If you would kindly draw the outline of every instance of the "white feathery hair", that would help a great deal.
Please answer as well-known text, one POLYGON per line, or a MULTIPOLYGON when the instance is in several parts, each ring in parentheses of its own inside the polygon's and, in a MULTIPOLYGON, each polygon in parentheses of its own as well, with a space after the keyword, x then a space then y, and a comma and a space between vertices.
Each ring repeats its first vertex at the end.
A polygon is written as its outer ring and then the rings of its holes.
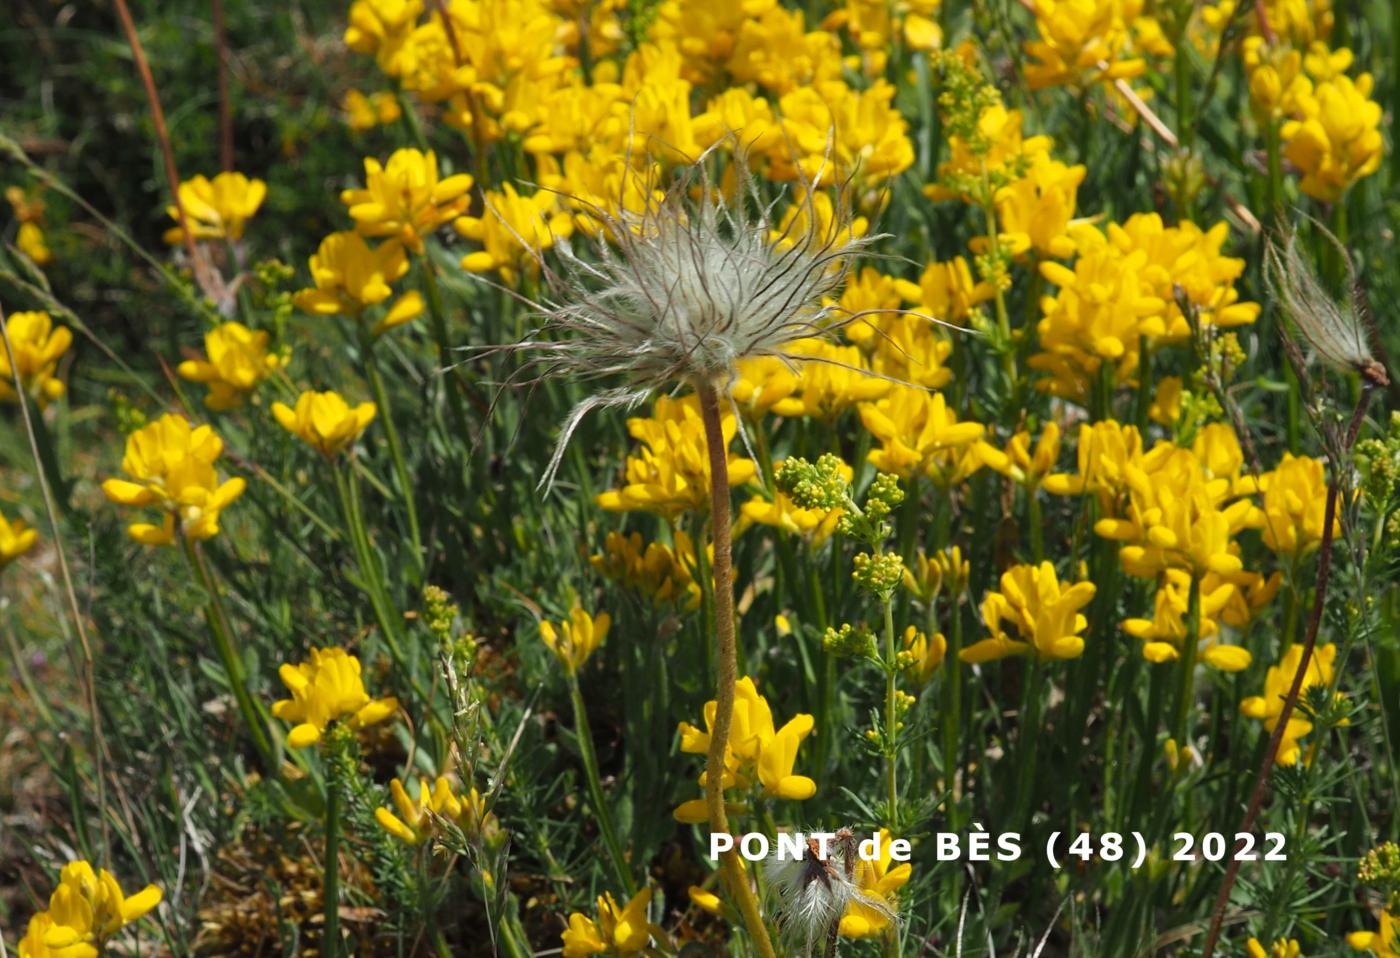
POLYGON ((778 930, 790 948, 807 957, 818 942, 832 938, 845 911, 853 902, 866 905, 894 922, 899 918, 884 900, 861 889, 856 879, 857 843, 850 829, 844 828, 834 833, 827 845, 825 858, 821 856, 816 841, 803 842, 801 857, 794 858, 782 853, 781 846, 775 843, 764 863, 767 903, 776 920, 778 930))
POLYGON ((848 182, 836 183, 830 217, 823 217, 815 204, 823 173, 799 181, 796 197, 802 208, 779 230, 774 214, 779 199, 762 199, 742 145, 732 136, 673 172, 673 180, 665 191, 648 179, 638 192, 645 198, 640 210, 626 208, 627 177, 648 177, 634 169, 629 155, 613 209, 560 192, 594 222, 588 256, 580 255, 568 240, 558 237, 552 245, 562 264, 556 270, 524 239, 544 277, 546 293, 539 301, 521 299, 541 318, 537 327, 518 342, 491 350, 522 352, 529 358, 513 378, 533 383, 554 376, 618 381, 579 402, 567 417, 540 486, 549 486, 573 432, 587 412, 606 407, 634 407, 654 391, 706 379, 728 384, 739 359, 773 355, 795 364, 786 347, 798 339, 828 335, 866 314, 846 311, 834 302, 845 285, 853 260, 880 236, 854 236, 848 182), (707 163, 725 143, 734 143, 732 199, 717 184, 707 163))

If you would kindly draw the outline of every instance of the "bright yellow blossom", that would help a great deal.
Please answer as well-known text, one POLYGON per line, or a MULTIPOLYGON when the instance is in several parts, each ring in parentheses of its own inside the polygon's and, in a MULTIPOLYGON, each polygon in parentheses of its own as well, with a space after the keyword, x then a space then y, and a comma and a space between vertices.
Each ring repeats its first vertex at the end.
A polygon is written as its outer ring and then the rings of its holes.
MULTIPOLYGON (((1049 475, 1042 485, 1046 491, 1056 495, 1094 494, 1100 498, 1105 512, 1114 513, 1115 500, 1127 491, 1130 466, 1145 470, 1145 458, 1141 436, 1135 426, 1125 426, 1115 420, 1105 420, 1097 423, 1080 425, 1077 446, 1077 474, 1062 473, 1049 475)), ((1155 453, 1159 459, 1163 453, 1155 453)))
POLYGON ((1077 189, 1086 175, 1086 167, 1082 165, 1068 166, 1044 153, 1033 155, 1026 174, 997 190, 994 198, 1000 230, 999 241, 1014 256, 1032 249, 1038 257, 1068 258, 1075 252, 1075 244, 1068 231, 1075 214, 1077 189))
POLYGON ((964 257, 960 256, 948 261, 930 263, 921 274, 917 285, 901 283, 901 293, 908 302, 933 319, 956 325, 963 325, 976 306, 994 298, 996 292, 989 283, 974 279, 971 268, 964 257))
POLYGON ((557 628, 548 620, 539 622, 540 637, 558 659, 570 676, 575 674, 592 654, 605 640, 611 624, 611 618, 607 612, 601 612, 596 617, 576 606, 569 612, 569 620, 561 623, 557 628))
POLYGON ((1311 95, 1299 96, 1300 119, 1291 120, 1283 125, 1284 156, 1303 173, 1298 187, 1308 195, 1324 201, 1335 201, 1356 181, 1375 172, 1379 168, 1384 146, 1380 127, 1382 112, 1380 104, 1371 98, 1373 83, 1371 74, 1362 74, 1356 81, 1342 75, 1317 85, 1311 95))
POLYGON ((114 876, 104 868, 96 872, 87 861, 79 860, 65 865, 61 871, 59 884, 50 899, 45 921, 31 922, 27 939, 39 932, 43 937, 27 950, 24 941, 20 945, 20 955, 50 955, 56 958, 96 958, 103 953, 106 943, 124 927, 137 921, 156 907, 163 897, 160 889, 151 884, 132 896, 126 896, 114 876))
POLYGON ((1018 654, 1031 654, 1043 659, 1067 659, 1081 656, 1084 646, 1082 633, 1088 624, 1086 617, 1078 612, 1094 597, 1096 586, 1086 581, 1063 587, 1051 563, 1043 562, 1038 565, 1015 565, 1000 576, 1000 591, 989 592, 982 603, 982 618, 991 636, 960 652, 961 661, 972 664, 982 663, 1018 654))
MULTIPOLYGON (((180 183, 178 193, 188 226, 196 240, 224 239, 237 243, 242 237, 246 221, 254 216, 266 197, 266 184, 263 180, 249 178, 238 172, 221 172, 211 180, 201 175, 180 183)), ((167 214, 178 223, 164 234, 165 242, 173 244, 183 242, 178 209, 173 205, 167 207, 167 214)))
POLYGON ((177 534, 197 542, 218 534, 220 512, 241 495, 247 483, 239 476, 220 483, 214 465, 223 448, 222 441, 207 424, 194 427, 180 415, 168 414, 128 436, 122 468, 130 480, 111 478, 101 485, 109 501, 132 506, 156 506, 165 512, 162 526, 134 522, 127 531, 135 541, 156 545, 173 545, 177 534))
POLYGON ((58 362, 72 343, 72 333, 67 327, 55 325, 46 311, 23 311, 10 314, 5 319, 5 327, 15 359, 15 368, 10 366, 9 351, 0 348, 0 400, 17 401, 16 368, 18 372, 18 388, 41 406, 65 394, 65 385, 56 375, 58 362))
POLYGON ((454 794, 451 784, 446 776, 439 776, 430 787, 426 778, 419 777, 418 796, 416 800, 410 798, 402 782, 396 777, 390 783, 391 798, 398 813, 382 806, 375 810, 375 820, 385 831, 411 846, 420 845, 436 832, 438 818, 452 821, 470 832, 478 832, 485 825, 488 831, 495 822, 494 815, 487 813, 483 820, 481 795, 474 787, 461 796, 454 794))
POLYGON ((458 234, 483 244, 483 250, 467 254, 461 261, 462 267, 471 272, 498 271, 506 284, 513 284, 520 269, 532 274, 538 271, 537 256, 553 246, 557 237, 568 237, 572 232, 572 217, 557 209, 558 194, 543 188, 528 196, 519 195, 511 184, 506 183, 500 192, 488 191, 485 196, 486 209, 480 217, 462 216, 453 223, 458 234))
MULTIPOLYGON (((855 864, 855 884, 864 896, 892 904, 896 891, 908 882, 912 874, 912 866, 907 862, 894 865, 890 849, 892 836, 886 828, 879 831, 879 857, 870 861, 860 858, 855 864)), ((862 938, 878 935, 890 926, 891 920, 888 915, 856 898, 848 905, 839 923, 839 934, 847 937, 862 938)))
MULTIPOLYGON (((1290 645, 1277 665, 1270 667, 1265 677, 1263 696, 1251 696, 1241 701, 1240 710, 1246 716, 1263 721, 1265 730, 1271 735, 1277 727, 1286 697, 1301 663, 1303 647, 1296 643, 1290 645)), ((1276 762, 1284 766, 1296 765, 1303 753, 1298 740, 1312 732, 1313 724, 1295 707, 1277 747, 1276 762)), ((1306 695, 1308 689, 1315 686, 1330 687, 1334 677, 1334 664, 1337 650, 1334 643, 1316 646, 1309 660, 1308 666, 1299 695, 1306 695)))
POLYGON ((32 549, 37 540, 37 531, 28 527, 22 519, 8 520, 0 513, 0 569, 32 549))
POLYGON ((903 649, 899 654, 899 659, 906 678, 915 685, 925 685, 944 661, 947 649, 947 642, 943 633, 935 633, 931 638, 911 625, 907 627, 903 637, 903 649))
POLYGON ((652 894, 651 888, 644 888, 628 901, 625 907, 620 907, 610 892, 597 898, 597 921, 577 912, 570 915, 568 929, 562 933, 562 958, 585 958, 590 955, 602 953, 625 956, 639 953, 647 946, 652 934, 652 928, 647 919, 647 910, 652 894))
POLYGON ((1301 947, 1296 939, 1277 939, 1267 951, 1257 938, 1251 937, 1247 943, 1248 958, 1302 958, 1301 947))
POLYGON ((773 3, 764 5, 762 10, 744 19, 726 65, 731 75, 741 84, 754 83, 777 95, 814 87, 835 80, 840 76, 840 45, 836 37, 824 30, 806 31, 804 12, 773 3))
POLYGON ((736 365, 736 376, 731 388, 730 395, 736 407, 748 418, 756 418, 771 410, 775 404, 790 397, 798 388, 799 380, 797 372, 790 361, 775 356, 759 356, 740 360, 736 365))
POLYGON ((312 648, 309 659, 299 664, 282 664, 278 674, 292 697, 273 702, 272 715, 295 724, 287 736, 288 747, 301 748, 316 744, 333 722, 344 721, 354 730, 385 721, 398 710, 396 698, 371 699, 364 688, 359 659, 338 647, 312 648))
MULTIPOLYGON (((1312 457, 1296 457, 1286 451, 1277 469, 1261 477, 1263 520, 1261 528, 1263 543, 1276 553, 1298 557, 1305 556, 1319 547, 1323 533, 1327 485, 1323 463, 1312 457)), ((1340 522, 1334 518, 1334 534, 1340 534, 1340 522)))
POLYGON ((414 31, 423 9, 422 0, 356 0, 351 4, 348 16, 348 25, 343 38, 346 45, 355 52, 376 56, 380 68, 387 76, 396 77, 403 72, 405 64, 402 59, 406 42, 414 31))
POLYGON ((1377 958, 1400 958, 1400 918, 1387 909, 1383 909, 1380 913, 1378 931, 1374 932, 1360 931, 1347 934, 1347 942, 1351 948, 1358 951, 1369 951, 1377 958))
POLYGON ((1023 430, 1018 432, 1009 440, 1004 453, 997 453, 995 449, 984 450, 983 455, 987 466, 1031 490, 1036 490, 1054 468, 1058 459, 1060 446, 1060 427, 1055 421, 1045 423, 1033 450, 1029 432, 1023 430))
POLYGON ((335 391, 304 391, 299 395, 294 409, 280 402, 273 403, 271 409, 280 425, 309 444, 327 458, 332 458, 356 440, 375 417, 378 408, 371 402, 362 402, 353 408, 335 391))
POLYGON ((1142 0, 1036 0, 1033 8, 1040 37, 1025 44, 1025 53, 1036 60, 1025 67, 1026 80, 1032 90, 1064 85, 1079 91, 1096 82, 1107 82, 1139 76, 1146 71, 1147 63, 1133 55, 1130 26, 1142 9, 1142 0))
POLYGON ((884 396, 892 389, 892 383, 884 378, 872 375, 861 352, 855 347, 842 346, 823 339, 807 339, 793 342, 787 351, 798 358, 798 384, 792 394, 774 403, 771 408, 774 413, 786 417, 810 417, 831 421, 851 406, 884 396))
MULTIPOLYGON (((689 511, 708 510, 710 484, 709 461, 697 398, 691 395, 678 399, 665 396, 658 397, 651 418, 634 417, 627 421, 629 433, 644 446, 628 458, 625 467, 625 484, 620 488, 601 493, 595 501, 608 511, 644 510, 670 517, 689 511)), ((752 460, 731 456, 727 464, 731 485, 742 485, 754 477, 756 469, 752 460)), ((731 413, 722 417, 722 432, 727 446, 737 432, 737 423, 731 413)))
POLYGON ((906 479, 916 475, 929 475, 944 486, 962 479, 959 454, 979 444, 985 428, 979 423, 959 421, 941 393, 899 386, 878 402, 861 404, 860 409, 861 419, 867 431, 881 443, 881 447, 870 452, 867 459, 880 470, 906 479))
POLYGON ((424 152, 411 148, 403 148, 395 151, 383 165, 373 156, 364 160, 366 187, 344 190, 340 198, 364 236, 397 238, 408 251, 421 255, 424 249, 422 238, 464 213, 470 202, 469 194, 473 181, 469 174, 457 174, 440 179, 437 158, 433 151, 424 152))
MULTIPOLYGON (((316 287, 301 290, 293 296, 293 303, 304 311, 316 315, 340 315, 357 316, 367 308, 385 301, 393 293, 390 284, 406 274, 409 261, 399 240, 389 240, 372 249, 359 234, 349 230, 329 234, 310 258, 310 270, 316 287)), ((378 333, 410 321, 423 313, 424 305, 421 294, 414 290, 404 294, 391 306, 373 330, 378 333)))
MULTIPOLYGON (((1191 574, 1179 569, 1168 569, 1156 594, 1153 619, 1131 618, 1122 623, 1123 631, 1144 642, 1143 655, 1151 662, 1160 663, 1178 660, 1188 637, 1189 594, 1191 586, 1191 574)), ((1244 647, 1219 642, 1218 618, 1235 593, 1235 586, 1216 578, 1201 582, 1199 599, 1201 619, 1197 639, 1203 643, 1199 658, 1206 664, 1225 672, 1238 672, 1248 667, 1253 659, 1244 647)))
POLYGON ((205 405, 212 410, 223 411, 241 406, 262 380, 273 373, 282 363, 281 358, 267 350, 270 334, 266 331, 254 331, 236 321, 227 321, 205 333, 205 359, 182 361, 176 370, 182 378, 208 385, 209 391, 205 398, 205 405))
POLYGON ((801 86, 782 96, 778 105, 786 138, 770 152, 770 177, 779 180, 797 179, 799 169, 808 182, 821 174, 827 181, 855 176, 862 185, 877 185, 907 170, 914 162, 914 149, 907 133, 908 123, 893 105, 894 87, 882 79, 863 91, 853 91, 842 80, 832 80, 816 86, 801 86))
MULTIPOLYGON (((971 143, 956 135, 949 136, 950 159, 939 166, 938 174, 939 182, 925 187, 924 192, 930 199, 945 200, 958 196, 940 183, 965 178, 972 182, 982 183, 984 174, 990 183, 1008 182, 1018 176, 1023 168, 1033 162, 1037 154, 1048 154, 1052 145, 1051 138, 1043 135, 1023 137, 1023 116, 1020 110, 1009 110, 999 102, 984 108, 978 116, 977 138, 981 143, 971 143)), ((961 196, 966 202, 971 197, 961 196)))

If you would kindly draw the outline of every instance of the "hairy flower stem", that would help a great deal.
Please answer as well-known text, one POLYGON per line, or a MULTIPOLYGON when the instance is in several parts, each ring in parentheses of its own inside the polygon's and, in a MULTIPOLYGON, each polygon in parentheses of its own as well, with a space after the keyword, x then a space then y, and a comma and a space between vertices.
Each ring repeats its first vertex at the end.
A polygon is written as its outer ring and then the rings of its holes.
MULTIPOLYGON (((711 519, 714 552, 713 567, 716 650, 718 664, 716 680, 716 710, 706 761, 705 799, 712 833, 730 832, 723 798, 724 763, 732 724, 737 677, 737 654, 732 581, 731 496, 727 465, 727 444, 723 435, 720 393, 712 380, 704 379, 695 382, 706 439, 710 467, 711 519)), ((757 900, 741 865, 737 852, 731 849, 721 855, 722 869, 731 894, 736 900, 755 949, 762 958, 776 958, 757 900)))
POLYGON ((897 655, 892 600, 887 599, 883 602, 885 650, 886 685, 885 717, 886 783, 888 809, 888 827, 892 833, 898 834, 897 741, 898 732, 897 655))
POLYGON ((612 816, 602 791, 594 742, 588 722, 585 704, 576 675, 569 674, 570 695, 575 717, 575 734, 584 768, 589 794, 604 842, 619 882, 629 898, 636 893, 635 884, 620 843, 612 816))
POLYGON ((411 482, 399 435, 395 424, 371 339, 367 339, 362 345, 363 361, 375 401, 381 411, 391 456, 406 511, 413 551, 413 565, 421 581, 425 568, 425 557, 420 532, 420 526, 414 496, 414 488, 411 482))
MULTIPOLYGON (((1333 462, 1328 484, 1312 607, 1301 656, 1273 732, 1270 736, 1245 815, 1237 832, 1249 834, 1258 815, 1279 747, 1298 699, 1310 665, 1328 591, 1337 505, 1341 487, 1343 462, 1333 462)), ((1215 902, 1210 925, 1202 951, 1202 958, 1212 958, 1222 927, 1231 892, 1239 870, 1239 854, 1230 856, 1225 876, 1215 902)), ((1371 380, 1363 380, 1363 387, 1342 446, 1342 453, 1351 453, 1372 397, 1371 380)))
POLYGON ((231 629, 216 582, 198 546, 183 535, 180 539, 186 558, 209 599, 205 607, 205 619, 214 639, 215 647, 236 702, 252 737, 263 772, 273 775, 277 768, 277 761, 261 716, 247 689, 242 664, 233 647, 231 639, 231 629))

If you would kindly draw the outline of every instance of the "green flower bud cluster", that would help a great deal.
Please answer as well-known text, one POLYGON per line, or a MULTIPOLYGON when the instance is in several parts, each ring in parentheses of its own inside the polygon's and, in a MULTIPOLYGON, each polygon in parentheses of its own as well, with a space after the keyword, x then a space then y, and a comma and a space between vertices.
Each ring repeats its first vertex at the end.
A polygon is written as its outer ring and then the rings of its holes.
POLYGON ((905 570, 902 558, 897 552, 876 553, 858 553, 853 560, 854 569, 852 577, 860 587, 880 597, 886 602, 903 580, 905 570))
POLYGON ((824 650, 833 655, 841 657, 873 658, 876 654, 875 638, 868 628, 863 625, 842 624, 838 629, 829 627, 824 634, 822 642, 824 650))

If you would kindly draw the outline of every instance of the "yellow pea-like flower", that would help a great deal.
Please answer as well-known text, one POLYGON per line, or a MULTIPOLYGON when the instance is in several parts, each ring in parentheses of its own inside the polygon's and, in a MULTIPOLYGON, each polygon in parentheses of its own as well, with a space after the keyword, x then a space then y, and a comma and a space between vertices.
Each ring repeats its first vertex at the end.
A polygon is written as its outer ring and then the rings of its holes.
POLYGON ((327 458, 333 458, 357 439, 375 417, 378 408, 371 402, 364 402, 352 407, 335 391, 306 391, 299 396, 294 409, 279 402, 272 404, 273 417, 287 430, 305 441, 327 458))

